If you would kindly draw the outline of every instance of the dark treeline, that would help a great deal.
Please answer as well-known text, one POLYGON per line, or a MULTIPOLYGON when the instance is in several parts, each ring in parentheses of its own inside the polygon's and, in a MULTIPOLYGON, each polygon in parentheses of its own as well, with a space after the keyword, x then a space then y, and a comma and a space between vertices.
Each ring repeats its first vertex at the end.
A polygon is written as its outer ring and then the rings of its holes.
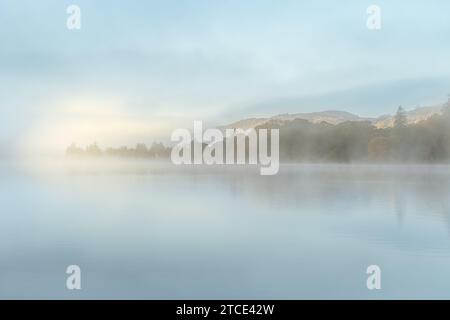
MULTIPOLYGON (((416 124, 407 124, 407 116, 404 110, 400 107, 396 114, 394 126, 387 128, 377 128, 369 122, 347 122, 335 125, 324 122, 316 124, 300 119, 288 121, 273 120, 255 128, 258 129, 279 129, 280 137, 280 162, 337 162, 346 163, 353 162, 446 163, 450 163, 450 102, 443 106, 442 114, 438 114, 416 124)), ((67 149, 67 154, 71 156, 102 156, 170 159, 171 148, 166 147, 161 143, 155 143, 149 148, 144 144, 137 144, 135 148, 124 147, 101 150, 96 143, 82 149, 73 144, 67 149)))
POLYGON ((162 143, 153 143, 149 149, 145 144, 137 144, 135 148, 129 148, 125 146, 117 148, 108 148, 103 150, 95 143, 90 145, 85 148, 81 148, 73 144, 67 149, 66 154, 69 156, 76 156, 81 157, 85 156, 96 157, 103 156, 120 157, 124 157, 128 158, 132 157, 139 158, 170 158, 170 148, 166 148, 162 143))
POLYGON ((450 162, 450 102, 443 107, 442 114, 433 116, 428 119, 415 124, 407 125, 407 117, 405 111, 400 107, 395 118, 394 127, 378 129, 369 122, 347 122, 336 125, 325 123, 314 124, 305 120, 299 119, 287 122, 272 121, 257 128, 280 128, 280 161, 309 162, 390 162, 442 163, 450 162))

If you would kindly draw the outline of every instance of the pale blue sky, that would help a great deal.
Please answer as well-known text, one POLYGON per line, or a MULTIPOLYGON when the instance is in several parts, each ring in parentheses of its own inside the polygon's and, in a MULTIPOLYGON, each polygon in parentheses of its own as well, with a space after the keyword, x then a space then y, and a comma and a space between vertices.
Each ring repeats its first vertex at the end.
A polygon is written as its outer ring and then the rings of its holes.
POLYGON ((93 104, 101 103, 103 113, 108 113, 109 103, 113 101, 112 112, 129 119, 162 119, 194 118, 216 122, 234 120, 244 117, 272 115, 280 113, 317 111, 325 109, 341 109, 368 117, 393 112, 398 104, 411 107, 445 101, 450 85, 450 1, 363 1, 211 0, 120 1, 108 0, 29 0, 0 0, 0 143, 9 143, 40 124, 63 120, 71 115, 63 106, 90 100, 83 112, 93 104), (82 14, 82 30, 67 31, 65 8, 70 4, 79 4, 82 14), (382 30, 370 32, 366 27, 366 8, 373 3, 382 8, 382 30))

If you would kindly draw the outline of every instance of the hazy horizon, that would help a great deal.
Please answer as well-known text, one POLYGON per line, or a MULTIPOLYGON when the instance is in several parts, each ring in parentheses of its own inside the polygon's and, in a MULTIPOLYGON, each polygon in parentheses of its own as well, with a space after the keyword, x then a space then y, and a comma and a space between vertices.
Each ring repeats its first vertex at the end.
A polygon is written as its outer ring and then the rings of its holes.
POLYGON ((224 124, 245 118, 267 116, 283 113, 341 110, 368 117, 394 113, 399 104, 408 109, 444 102, 450 88, 450 65, 446 62, 450 52, 446 44, 450 31, 446 8, 450 9, 447 1, 433 1, 434 5, 422 3, 378 1, 382 11, 383 28, 377 31, 367 30, 366 23, 368 2, 350 1, 343 3, 324 1, 317 3, 294 1, 229 1, 222 3, 207 1, 150 1, 143 3, 124 4, 119 1, 76 1, 81 10, 82 28, 72 32, 65 27, 67 3, 57 1, 17 1, 2 0, 0 4, 0 36, 4 45, 0 55, 0 109, 0 146, 5 150, 27 150, 33 148, 60 148, 72 142, 87 143, 93 140, 106 144, 128 144, 145 140, 165 140, 173 127, 188 127, 196 118, 212 125, 224 124))
MULTIPOLYGON (((121 138, 119 136, 123 133, 119 128, 115 133, 119 138, 115 140, 111 139, 104 140, 104 136, 100 135, 98 136, 85 134, 83 139, 69 140, 62 136, 58 147, 38 149, 40 148, 32 148, 11 150, 7 148, 3 149, 0 157, 7 155, 25 155, 29 156, 33 155, 62 155, 66 148, 71 144, 86 146, 95 143, 103 144, 103 147, 123 147, 121 146, 134 147, 137 143, 142 143, 150 145, 154 143, 161 143, 171 145, 170 139, 170 135, 173 130, 177 128, 183 127, 191 130, 193 119, 185 118, 186 119, 176 118, 169 119, 165 118, 150 118, 141 120, 138 126, 135 122, 132 126, 135 133, 121 138), (158 122, 158 129, 156 132, 152 126, 158 122), (141 134, 136 134, 137 130, 141 134)), ((242 120, 257 118, 271 118, 280 115, 301 113, 305 115, 324 112, 345 112, 363 118, 369 118, 374 120, 389 116, 394 116, 396 112, 386 113, 371 117, 341 109, 328 109, 324 108, 309 112, 296 112, 295 110, 273 114, 268 114, 265 116, 250 116, 239 118, 234 118, 236 121, 226 121, 227 117, 222 120, 205 121, 206 127, 221 127, 242 120)), ((418 109, 439 107, 445 105, 445 101, 431 105, 416 105, 413 107, 401 106, 407 113, 418 109)), ((119 127, 127 126, 126 122, 115 123, 119 127)), ((95 117, 102 116, 103 115, 100 114, 95 117)), ((38 145, 39 140, 35 140, 38 145)), ((394 111, 399 107, 397 106, 394 111)), ((287 107, 286 109, 291 110, 287 107)))

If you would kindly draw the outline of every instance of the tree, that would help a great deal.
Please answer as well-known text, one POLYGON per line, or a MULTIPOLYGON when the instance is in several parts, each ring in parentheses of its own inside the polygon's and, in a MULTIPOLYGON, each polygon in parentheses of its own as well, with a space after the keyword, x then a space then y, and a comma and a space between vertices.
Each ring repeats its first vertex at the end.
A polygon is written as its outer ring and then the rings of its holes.
POLYGON ((100 156, 102 153, 101 149, 100 149, 96 143, 95 143, 86 147, 86 154, 92 156, 100 156))
POLYGON ((446 119, 450 119, 450 95, 449 93, 448 102, 445 104, 444 105, 442 109, 443 114, 446 119))
POLYGON ((67 148, 66 153, 69 156, 79 156, 84 154, 84 150, 78 147, 76 144, 73 143, 67 148))
POLYGON ((165 146, 161 143, 153 142, 152 146, 151 146, 149 151, 152 156, 159 158, 163 157, 168 154, 170 153, 170 152, 166 150, 165 146))
POLYGON ((396 114, 394 122, 394 127, 399 128, 406 127, 407 123, 407 115, 405 111, 402 106, 399 106, 399 107, 396 114))
POLYGON ((143 157, 147 155, 148 150, 145 144, 139 143, 141 144, 137 144, 135 150, 135 155, 139 157, 143 157))
POLYGON ((368 157, 370 161, 386 161, 390 159, 390 142, 388 138, 380 136, 376 136, 370 140, 368 144, 368 157))

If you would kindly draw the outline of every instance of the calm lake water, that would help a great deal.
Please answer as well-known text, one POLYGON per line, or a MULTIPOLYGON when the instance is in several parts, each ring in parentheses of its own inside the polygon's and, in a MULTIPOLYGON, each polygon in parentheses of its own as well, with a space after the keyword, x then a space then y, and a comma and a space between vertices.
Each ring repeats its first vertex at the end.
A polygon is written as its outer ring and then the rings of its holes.
POLYGON ((244 299, 356 298, 367 299, 390 298, 450 298, 450 168, 446 166, 291 165, 282 165, 277 176, 260 176, 257 168, 194 168, 148 163, 116 164, 66 165, 36 169, 32 166, 0 165, 0 298, 51 298, 74 299, 82 298, 193 299, 244 299), (73 264, 80 265, 82 272, 82 291, 66 290, 66 267, 73 264), (382 271, 382 289, 370 291, 366 287, 366 267, 373 264, 379 265, 382 271))

